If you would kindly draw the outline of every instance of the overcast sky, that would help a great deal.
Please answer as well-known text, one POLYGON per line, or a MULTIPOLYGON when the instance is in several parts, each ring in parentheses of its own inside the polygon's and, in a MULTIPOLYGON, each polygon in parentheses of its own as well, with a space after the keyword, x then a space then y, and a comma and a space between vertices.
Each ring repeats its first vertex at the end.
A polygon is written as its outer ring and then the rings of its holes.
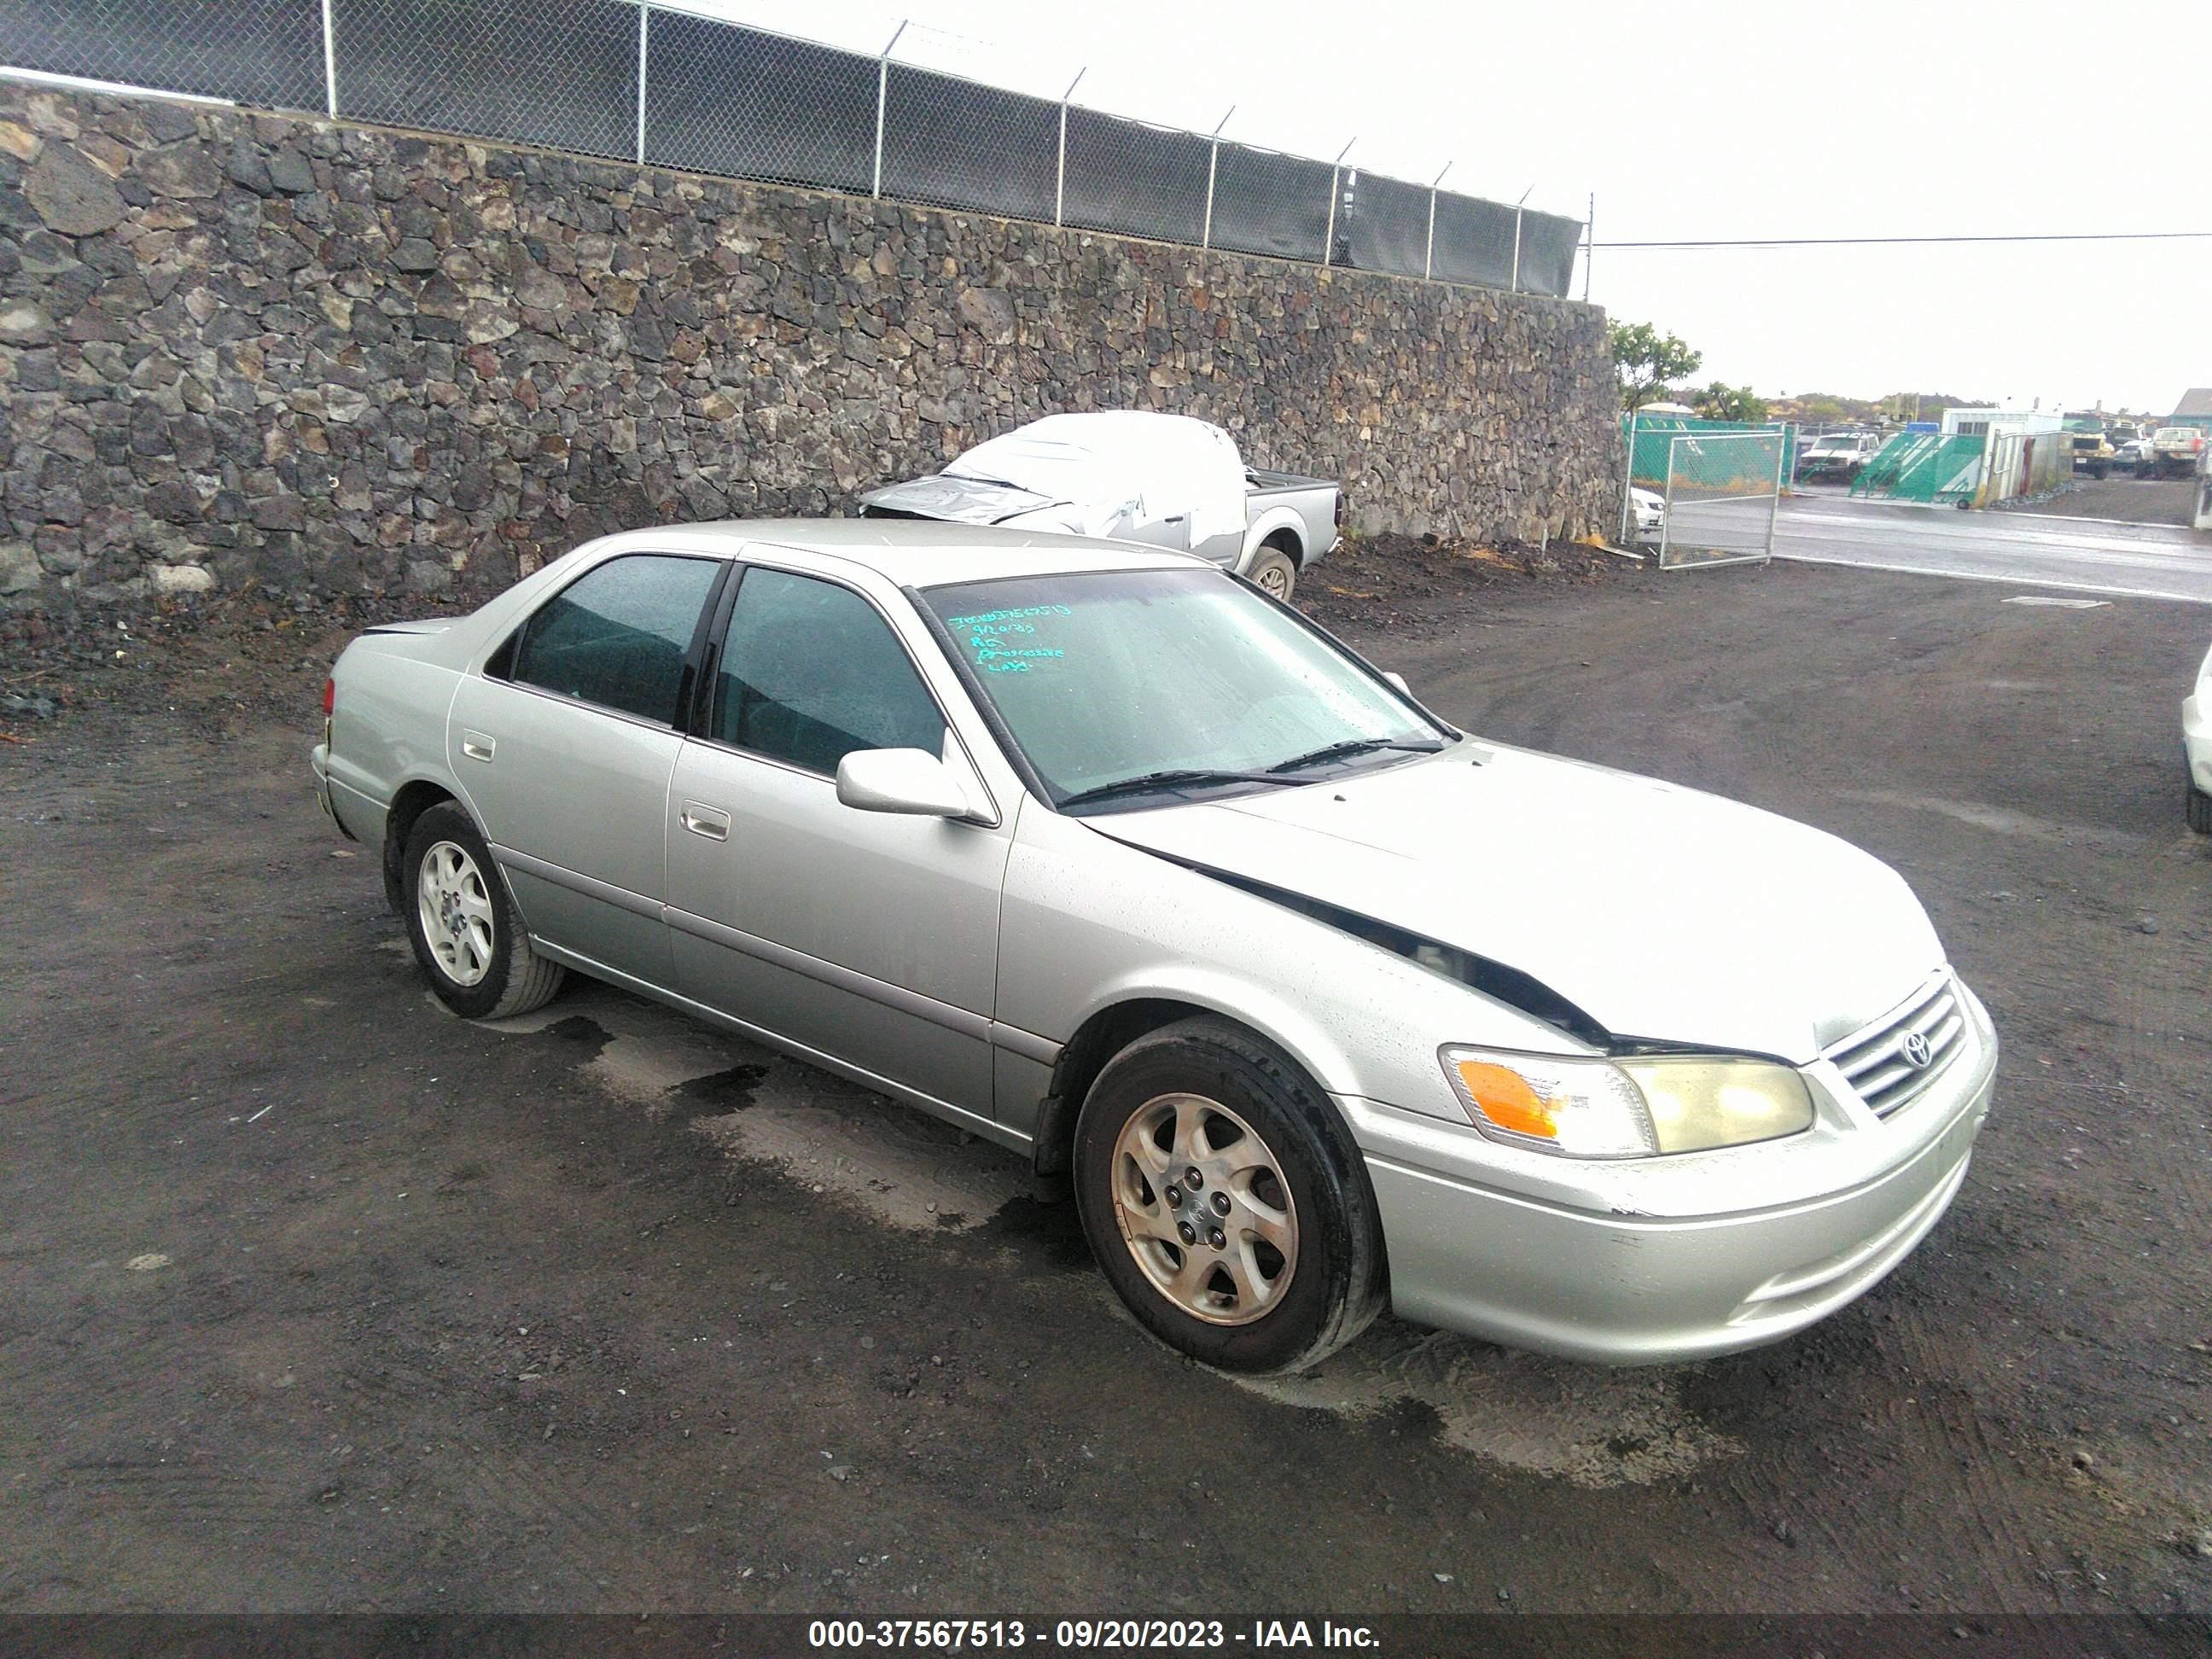
MULTIPOLYGON (((1349 162, 1425 183, 1450 161, 1447 186, 1581 218, 1594 193, 1597 240, 2212 229, 2207 106, 2212 100, 2212 6, 2201 0, 1555 0, 1545 4, 1127 0, 1073 7, 1007 0, 686 0, 690 6, 873 53, 909 15, 898 58, 1054 97, 1087 65, 1076 102, 1206 131, 1234 104, 1224 136, 1329 159, 1356 137, 1349 162)), ((1704 351, 1701 374, 1770 393, 1938 392, 2014 401, 2169 411, 2186 385, 2212 385, 2212 241, 2077 246, 1597 252, 1590 296, 1617 319, 1651 321, 1704 351)))

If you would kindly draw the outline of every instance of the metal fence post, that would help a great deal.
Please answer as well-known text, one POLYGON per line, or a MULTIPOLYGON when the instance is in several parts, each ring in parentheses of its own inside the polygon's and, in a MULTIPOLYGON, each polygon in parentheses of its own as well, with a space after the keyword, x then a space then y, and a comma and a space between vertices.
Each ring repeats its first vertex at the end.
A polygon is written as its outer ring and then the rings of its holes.
POLYGON ((1334 227, 1340 191, 1340 179, 1342 161, 1358 140, 1356 137, 1345 146, 1333 163, 1328 217, 1322 264, 1326 267, 1333 263, 1334 227))
POLYGON ((324 64, 325 74, 327 114, 335 120, 338 112, 338 92, 335 64, 333 0, 321 0, 321 15, 324 64))
POLYGON ((1533 191, 1533 185, 1523 194, 1516 205, 1516 218, 1511 280, 1511 291, 1517 293, 1519 289, 1519 274, 1521 261, 1523 206, 1528 194, 1533 191))
POLYGON ((646 0, 640 0, 638 33, 636 135, 636 163, 642 167, 646 157, 646 143, 648 25, 651 8, 646 0))
POLYGON ((1785 460, 1790 447, 1786 426, 1777 446, 1775 465, 1775 486, 1771 505, 1765 549, 1765 558, 1769 563, 1772 560, 1778 522, 1778 516, 1785 460))
POLYGON ((1424 268, 1424 281, 1431 280, 1432 273, 1433 249, 1437 192, 1443 177, 1449 173, 1452 162, 1449 161, 1432 181, 1429 207, 1424 268))
POLYGON ((1233 103, 1209 137, 1209 155, 1206 194, 1201 243, 1201 249, 1211 249, 1211 228, 1213 207, 1220 132, 1235 112, 1237 106, 1233 103))
POLYGON ((902 20, 878 58, 878 100, 875 130, 871 198, 880 198, 882 191, 883 157, 884 142, 888 65, 890 52, 894 49, 910 20, 902 20))
POLYGON ((1067 124, 1069 101, 1077 86, 1087 72, 1087 65, 1079 70, 1060 100, 1057 172, 1056 176, 1054 223, 1056 227, 1064 225, 1064 208, 1067 124))
POLYGON ((1638 411, 1632 410, 1629 421, 1626 423, 1626 451, 1622 501, 1620 540, 1624 548, 1633 549, 1630 536, 1635 456, 1635 443, 1638 417, 1638 411))
POLYGON ((1590 293, 1591 267, 1594 258, 1594 211, 1595 198, 1594 191, 1589 195, 1585 223, 1584 281, 1583 302, 1589 303, 1590 293))

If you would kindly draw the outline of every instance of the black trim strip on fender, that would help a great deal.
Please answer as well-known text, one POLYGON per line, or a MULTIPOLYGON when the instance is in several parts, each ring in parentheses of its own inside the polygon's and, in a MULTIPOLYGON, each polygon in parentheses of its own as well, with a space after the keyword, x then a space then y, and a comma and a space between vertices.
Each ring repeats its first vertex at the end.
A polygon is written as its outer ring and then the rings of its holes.
POLYGON ((994 1046, 1047 1066, 1056 1065, 1065 1044, 1036 1036, 1021 1028, 1008 1025, 994 1021, 991 1027, 990 1040, 994 1046))
POLYGON ((1103 828, 1100 832, 1129 847, 1279 906, 1414 962, 1505 1005, 1539 1019, 1601 1051, 1613 1052, 1618 1040, 1599 1020, 1534 977, 1509 965, 1345 908, 1121 837, 1103 828), (1436 960, 1425 962, 1419 953, 1425 946, 1436 960))

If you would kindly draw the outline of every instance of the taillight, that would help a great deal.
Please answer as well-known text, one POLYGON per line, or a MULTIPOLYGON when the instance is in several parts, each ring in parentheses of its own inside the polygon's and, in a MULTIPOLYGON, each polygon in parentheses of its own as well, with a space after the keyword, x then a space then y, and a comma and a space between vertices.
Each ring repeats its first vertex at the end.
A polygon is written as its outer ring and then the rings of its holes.
POLYGON ((322 711, 327 719, 334 714, 335 694, 335 678, 326 678, 322 700, 322 711))

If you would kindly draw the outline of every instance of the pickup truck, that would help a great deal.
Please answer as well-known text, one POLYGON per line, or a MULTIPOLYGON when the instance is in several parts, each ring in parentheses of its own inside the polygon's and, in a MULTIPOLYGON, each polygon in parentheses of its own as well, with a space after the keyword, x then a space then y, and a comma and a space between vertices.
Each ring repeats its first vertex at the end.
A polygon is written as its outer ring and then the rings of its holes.
POLYGON ((2103 429, 2071 430, 2067 434, 2071 447, 2072 469, 2076 472, 2087 472, 2099 481, 2107 477, 2117 458, 2116 448, 2103 429))
POLYGON ((2206 447, 2206 434, 2199 428, 2185 426, 2171 426, 2159 428, 2152 437, 2152 454, 2158 477, 2167 478, 2185 478, 2194 476, 2206 447))
POLYGON ((928 520, 1050 531, 1123 540, 1200 555, 1245 577, 1278 599, 1287 599, 1301 572, 1338 544, 1342 514, 1341 490, 1329 480, 1248 467, 1226 430, 1190 417, 1143 411, 1098 411, 1049 416, 978 445, 937 473, 878 488, 860 497, 862 517, 928 520))

